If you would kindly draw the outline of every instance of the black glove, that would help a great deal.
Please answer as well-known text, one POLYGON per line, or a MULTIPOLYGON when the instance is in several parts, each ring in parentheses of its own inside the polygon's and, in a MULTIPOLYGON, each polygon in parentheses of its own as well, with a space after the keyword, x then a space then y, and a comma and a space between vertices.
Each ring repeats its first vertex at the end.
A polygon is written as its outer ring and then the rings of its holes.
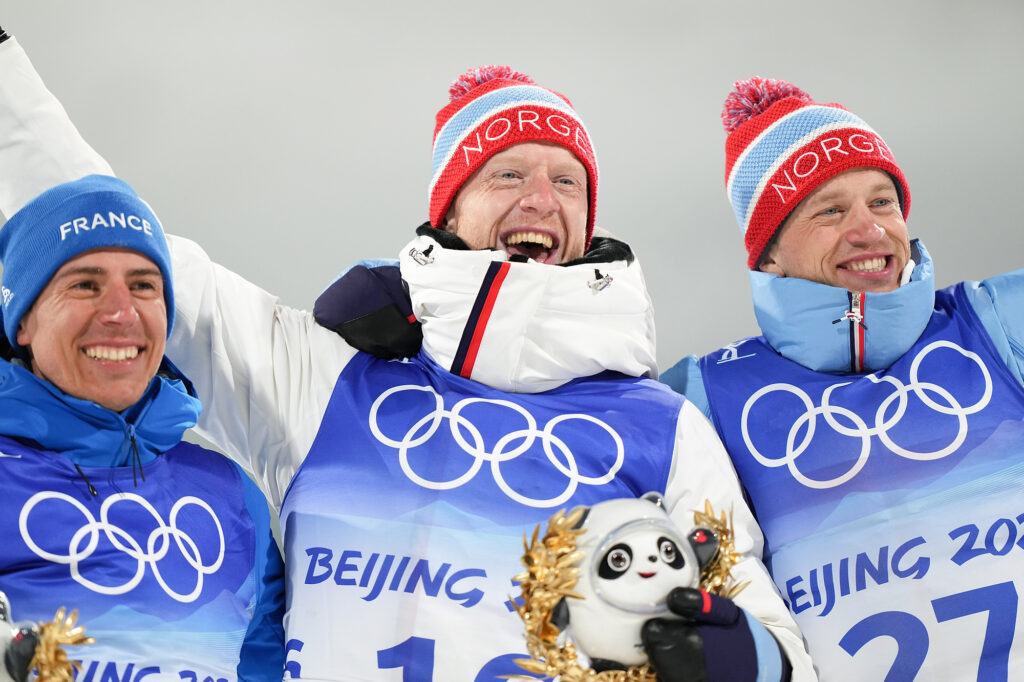
POLYGON ((0 640, 0 665, 15 682, 26 682, 29 677, 29 665, 34 655, 39 640, 37 631, 32 625, 12 625, 10 604, 4 592, 0 590, 0 628, 5 628, 5 634, 9 633, 13 635, 4 648, 3 640, 0 640))
POLYGON ((20 626, 3 654, 3 663, 8 674, 17 682, 26 682, 29 678, 29 665, 35 654, 39 640, 37 631, 31 626, 20 626))
POLYGON ((422 343, 421 325, 413 316, 410 301, 396 261, 364 261, 352 267, 320 294, 315 303, 313 311, 316 322, 342 336, 352 347, 384 359, 407 357, 417 354, 422 343))
POLYGON ((649 659, 661 682, 752 682, 762 680, 770 682, 789 682, 792 668, 774 638, 760 623, 728 599, 693 588, 676 588, 669 594, 668 605, 671 611, 683 619, 658 618, 647 621, 642 628, 641 637, 649 659))

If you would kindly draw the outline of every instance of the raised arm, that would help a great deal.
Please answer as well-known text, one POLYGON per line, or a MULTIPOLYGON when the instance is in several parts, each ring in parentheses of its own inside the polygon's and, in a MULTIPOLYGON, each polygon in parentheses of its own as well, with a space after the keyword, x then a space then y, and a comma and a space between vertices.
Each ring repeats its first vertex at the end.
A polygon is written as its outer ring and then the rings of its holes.
MULTIPOLYGON (((277 298, 213 262, 199 246, 186 239, 170 238, 175 285, 175 327, 165 352, 193 382, 205 406, 196 431, 253 473, 273 505, 279 506, 288 483, 314 438, 339 372, 356 352, 333 333, 316 325, 310 314, 279 305, 277 298)), ((44 189, 90 174, 113 174, 109 165, 84 141, 53 94, 45 86, 23 50, 12 37, 0 44, 0 209, 9 216, 44 189)))
POLYGON ((41 192, 57 184, 78 179, 90 174, 114 175, 112 169, 83 139, 59 102, 45 86, 26 54, 15 38, 11 37, 0 43, 0 212, 9 217, 41 192))
POLYGON ((167 346, 167 355, 191 378, 204 404, 197 431, 254 473, 274 507, 279 507, 289 482, 314 440, 338 376, 356 352, 334 333, 316 324, 310 313, 279 305, 277 298, 215 262, 193 241, 169 236, 175 280, 175 327, 167 346))

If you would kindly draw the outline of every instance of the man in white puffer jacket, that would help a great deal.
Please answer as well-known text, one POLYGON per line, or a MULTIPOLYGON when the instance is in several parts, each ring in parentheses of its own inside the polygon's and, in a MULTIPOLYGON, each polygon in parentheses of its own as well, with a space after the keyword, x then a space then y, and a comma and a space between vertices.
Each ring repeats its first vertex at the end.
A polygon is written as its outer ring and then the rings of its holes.
MULTIPOLYGON (((524 534, 559 509, 658 490, 681 527, 692 526, 692 512, 709 500, 716 510, 733 510, 740 561, 732 574, 749 585, 736 599, 738 621, 714 624, 695 613, 689 632, 698 645, 677 658, 653 656, 664 681, 694 670, 710 679, 814 679, 799 633, 760 563, 763 539, 742 497, 733 468, 707 420, 680 396, 655 383, 653 314, 639 267, 624 243, 591 238, 598 176, 589 136, 567 99, 504 67, 470 71, 453 86, 451 103, 438 113, 429 224, 401 251, 401 267, 423 335, 423 352, 404 360, 383 360, 355 350, 304 312, 280 306, 273 296, 216 264, 192 241, 171 239, 178 323, 166 351, 193 380, 205 407, 198 432, 250 468, 281 515, 288 579, 289 675, 313 680, 490 680, 523 672, 513 661, 524 656, 522 628, 510 598, 524 534)), ((0 206, 7 215, 46 187, 84 173, 112 173, 106 163, 82 141, 13 39, 0 46, 0 206)))

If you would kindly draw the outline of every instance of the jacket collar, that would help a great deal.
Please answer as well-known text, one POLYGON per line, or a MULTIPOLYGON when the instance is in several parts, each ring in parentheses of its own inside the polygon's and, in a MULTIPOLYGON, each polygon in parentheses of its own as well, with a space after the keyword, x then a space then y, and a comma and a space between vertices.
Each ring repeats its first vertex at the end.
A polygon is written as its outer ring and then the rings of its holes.
POLYGON ((32 441, 43 449, 61 453, 77 464, 95 467, 130 466, 133 455, 133 441, 141 463, 145 464, 180 442, 185 430, 195 424, 201 407, 188 382, 165 357, 159 374, 152 380, 140 401, 123 412, 117 413, 93 402, 68 396, 51 383, 36 376, 29 370, 5 359, 0 359, 0 435, 32 441))
POLYGON ((414 315, 422 323, 424 351, 439 365, 456 374, 507 392, 538 393, 555 388, 573 380, 611 370, 630 376, 656 376, 653 311, 641 271, 627 245, 617 240, 600 241, 585 257, 559 267, 532 262, 512 262, 502 250, 461 250, 444 231, 422 230, 400 255, 401 276, 409 285, 414 315))
POLYGON ((756 318, 765 338, 774 349, 788 359, 815 371, 834 373, 860 373, 886 368, 905 353, 922 334, 931 316, 934 304, 934 277, 931 257, 918 239, 911 242, 911 254, 915 263, 910 280, 892 292, 863 294, 854 298, 847 290, 798 278, 787 278, 752 270, 750 276, 756 318))

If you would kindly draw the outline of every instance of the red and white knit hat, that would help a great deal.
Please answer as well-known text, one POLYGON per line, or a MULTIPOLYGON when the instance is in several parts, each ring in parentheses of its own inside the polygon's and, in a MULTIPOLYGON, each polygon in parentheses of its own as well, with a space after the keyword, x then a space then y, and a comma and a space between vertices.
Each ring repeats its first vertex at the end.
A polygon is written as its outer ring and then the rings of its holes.
POLYGON ((586 243, 588 247, 594 226, 598 177, 598 165, 589 134, 567 98, 559 93, 539 86, 530 77, 505 66, 485 66, 469 70, 455 81, 449 91, 450 103, 437 113, 433 142, 432 174, 429 190, 429 220, 434 227, 442 227, 448 208, 462 184, 490 157, 517 143, 535 141, 550 142, 565 147, 574 154, 585 167, 588 177, 588 213, 586 243))
POLYGON ((736 82, 724 105, 722 119, 727 134, 725 179, 727 193, 740 226, 748 253, 748 267, 754 269, 776 231, 799 203, 818 186, 843 171, 858 167, 874 167, 888 172, 894 180, 904 217, 909 214, 911 191, 888 146, 870 126, 840 105, 815 103, 805 91, 782 80, 755 78, 736 82))

